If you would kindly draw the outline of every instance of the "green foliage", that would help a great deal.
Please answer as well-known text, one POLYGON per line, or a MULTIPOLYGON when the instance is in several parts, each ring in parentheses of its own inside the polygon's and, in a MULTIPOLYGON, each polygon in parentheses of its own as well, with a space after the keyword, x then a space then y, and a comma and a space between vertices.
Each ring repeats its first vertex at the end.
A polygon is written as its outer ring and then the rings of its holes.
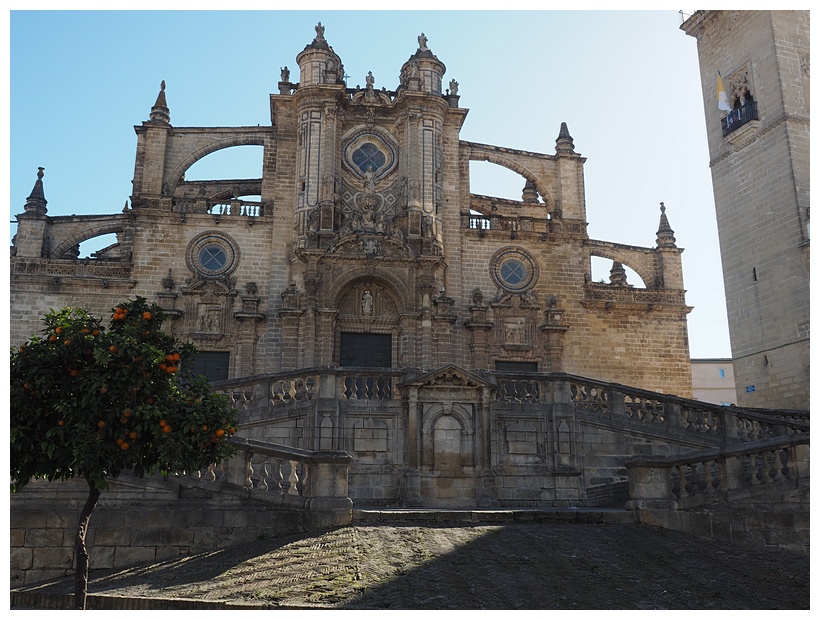
POLYGON ((196 350, 160 330, 164 315, 160 307, 140 297, 115 307, 108 328, 81 309, 68 308, 45 315, 45 331, 11 353, 11 463, 12 491, 20 490, 33 478, 63 480, 77 476, 88 478, 100 489, 106 488, 106 480, 129 470, 139 476, 153 472, 194 471, 227 458, 234 450, 225 440, 235 431, 236 413, 222 395, 214 393, 204 378, 191 376, 184 371, 196 350))

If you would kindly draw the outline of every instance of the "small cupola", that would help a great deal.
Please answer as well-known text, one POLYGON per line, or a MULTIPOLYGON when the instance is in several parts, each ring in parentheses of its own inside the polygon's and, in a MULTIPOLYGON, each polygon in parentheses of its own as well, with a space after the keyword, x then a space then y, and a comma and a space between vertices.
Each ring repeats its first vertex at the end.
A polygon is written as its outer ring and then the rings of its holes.
POLYGON ((418 38, 419 46, 417 50, 402 67, 400 75, 401 86, 409 91, 422 92, 435 95, 442 95, 442 80, 446 70, 445 66, 432 52, 427 45, 427 38, 423 32, 418 38))
POLYGON ((299 88, 324 84, 344 84, 344 68, 339 57, 328 43, 324 36, 325 28, 320 21, 315 27, 316 36, 296 58, 300 71, 299 88))

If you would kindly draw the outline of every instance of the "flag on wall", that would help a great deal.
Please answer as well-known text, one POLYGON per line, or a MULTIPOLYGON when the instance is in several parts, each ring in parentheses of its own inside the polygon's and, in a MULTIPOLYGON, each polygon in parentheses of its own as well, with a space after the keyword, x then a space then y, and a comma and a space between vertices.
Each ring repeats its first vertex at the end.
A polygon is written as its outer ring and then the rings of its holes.
POLYGON ((729 103, 728 97, 720 72, 718 72, 717 77, 717 90, 718 110, 731 111, 731 107, 729 103))

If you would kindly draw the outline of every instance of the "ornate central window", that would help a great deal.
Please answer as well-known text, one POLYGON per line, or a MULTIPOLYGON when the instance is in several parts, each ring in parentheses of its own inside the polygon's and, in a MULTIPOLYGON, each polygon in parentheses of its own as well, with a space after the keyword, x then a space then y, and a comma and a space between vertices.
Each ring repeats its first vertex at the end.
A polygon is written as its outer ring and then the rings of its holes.
POLYGON ((397 155, 398 147, 393 137, 388 133, 377 128, 370 128, 366 130, 356 130, 349 135, 343 148, 343 162, 348 169, 359 177, 364 177, 368 170, 371 169, 376 180, 383 178, 393 171, 397 165, 398 159, 397 155))
POLYGON ((386 163, 386 157, 376 145, 371 142, 366 142, 352 153, 352 162, 364 173, 371 167, 375 174, 386 163))

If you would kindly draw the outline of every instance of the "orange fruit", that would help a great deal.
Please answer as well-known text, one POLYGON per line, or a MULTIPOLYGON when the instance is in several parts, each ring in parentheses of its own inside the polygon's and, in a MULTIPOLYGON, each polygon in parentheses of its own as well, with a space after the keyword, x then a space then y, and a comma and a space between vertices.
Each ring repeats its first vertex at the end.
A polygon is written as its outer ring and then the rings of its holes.
POLYGON ((129 408, 127 408, 122 412, 123 417, 127 417, 126 418, 130 416, 132 412, 131 411, 129 408))
POLYGON ((151 320, 152 316, 152 315, 150 312, 146 311, 142 314, 142 318, 146 320, 151 320))
POLYGON ((133 431, 129 433, 129 438, 132 439, 132 440, 137 438, 138 434, 136 431, 133 431))
POLYGON ((116 353, 118 349, 116 345, 111 345, 109 348, 109 349, 112 353, 116 353))
POLYGON ((159 423, 161 427, 165 427, 167 425, 167 421, 165 419, 161 419, 159 423))
POLYGON ((65 425, 65 421, 63 420, 59 420, 58 422, 58 426, 62 426, 61 427, 65 425))
POLYGON ((163 425, 162 430, 164 433, 168 433, 172 432, 172 427, 168 426, 164 426, 163 425))
POLYGON ((180 359, 180 355, 178 352, 174 352, 176 353, 173 353, 173 357, 174 361, 178 361, 180 359))
POLYGON ((106 424, 105 421, 101 420, 100 419, 97 423, 97 426, 100 428, 104 428, 106 424))
POLYGON ((55 332, 56 334, 60 334, 62 332, 62 328, 58 326, 58 327, 55 328, 55 332))
POLYGON ((71 340, 69 339, 68 339, 64 341, 64 344, 67 346, 71 344, 71 340))
POLYGON ((208 431, 208 426, 206 425, 204 425, 201 427, 202 431, 208 431))
POLYGON ((51 342, 55 342, 54 341, 58 340, 58 336, 54 335, 52 335, 49 337, 49 341, 51 342))
POLYGON ((222 429, 218 429, 215 433, 217 437, 221 437, 225 435, 225 430, 222 429))
POLYGON ((100 393, 102 394, 106 394, 108 390, 107 386, 102 386, 100 389, 100 393))
POLYGON ((117 445, 121 445, 122 444, 124 440, 121 438, 117 438, 115 441, 115 442, 117 445))
POLYGON ((100 331, 99 329, 95 329, 91 332, 92 334, 92 336, 96 336, 100 335, 100 331))
POLYGON ((75 369, 70 369, 69 373, 72 377, 76 377, 79 375, 79 371, 75 369))
POLYGON ((130 444, 126 443, 128 442, 123 441, 120 445, 120 448, 123 450, 127 450, 130 448, 130 444))

